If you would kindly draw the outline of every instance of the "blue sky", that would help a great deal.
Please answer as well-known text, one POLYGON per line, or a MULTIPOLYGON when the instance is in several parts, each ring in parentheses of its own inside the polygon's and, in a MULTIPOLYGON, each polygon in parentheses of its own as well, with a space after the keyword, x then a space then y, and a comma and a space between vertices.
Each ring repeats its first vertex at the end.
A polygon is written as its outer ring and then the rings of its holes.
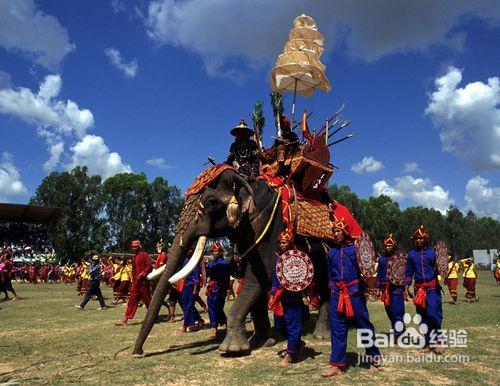
MULTIPOLYGON (((254 103, 262 99, 267 120, 263 139, 268 146, 274 133, 271 115, 269 73, 291 29, 293 18, 303 12, 315 18, 326 40, 322 59, 333 90, 328 94, 317 92, 312 98, 297 97, 297 111, 314 110, 309 126, 316 127, 345 101, 344 115, 359 136, 332 148, 332 162, 340 167, 330 182, 349 185, 361 197, 386 193, 403 206, 422 205, 444 210, 451 204, 500 219, 500 93, 499 76, 500 6, 494 1, 435 2, 349 1, 204 1, 200 0, 84 1, 0 0, 0 201, 26 202, 47 173, 66 170, 76 165, 88 164, 90 171, 107 177, 121 171, 145 172, 150 180, 160 175, 184 190, 202 169, 209 155, 222 162, 232 139, 228 131, 250 112, 254 103)), ((292 98, 289 94, 285 100, 288 113, 292 98)))

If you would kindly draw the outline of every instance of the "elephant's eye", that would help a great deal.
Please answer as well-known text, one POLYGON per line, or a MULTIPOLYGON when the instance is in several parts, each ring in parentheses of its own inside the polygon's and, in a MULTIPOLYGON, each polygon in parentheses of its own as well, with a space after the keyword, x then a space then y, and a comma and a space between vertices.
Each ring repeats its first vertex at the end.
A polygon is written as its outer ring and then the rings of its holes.
POLYGON ((208 198, 207 198, 206 202, 207 206, 212 206, 212 207, 217 205, 219 201, 216 197, 210 197, 208 198))

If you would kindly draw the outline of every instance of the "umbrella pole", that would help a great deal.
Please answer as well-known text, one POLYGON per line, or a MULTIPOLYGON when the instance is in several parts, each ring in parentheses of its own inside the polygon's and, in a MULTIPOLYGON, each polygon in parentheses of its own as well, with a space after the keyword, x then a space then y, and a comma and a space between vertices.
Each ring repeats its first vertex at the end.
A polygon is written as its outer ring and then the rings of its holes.
MULTIPOLYGON (((293 100, 291 116, 291 126, 293 129, 295 122, 295 116, 294 118, 296 99, 297 87, 298 79, 295 79, 294 92, 293 96, 293 100)), ((298 127, 297 126, 297 131, 299 131, 298 127)))

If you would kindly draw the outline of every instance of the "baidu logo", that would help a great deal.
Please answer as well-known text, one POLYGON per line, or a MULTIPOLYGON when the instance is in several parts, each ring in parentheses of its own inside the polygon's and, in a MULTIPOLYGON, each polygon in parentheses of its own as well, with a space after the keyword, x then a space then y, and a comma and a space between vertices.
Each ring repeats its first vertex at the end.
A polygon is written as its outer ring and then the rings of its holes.
POLYGON ((390 347, 411 348, 422 348, 426 347, 425 336, 429 331, 429 327, 423 322, 421 315, 417 314, 413 316, 408 313, 404 313, 403 322, 399 321, 395 324, 395 328, 390 330, 390 334, 374 334, 371 330, 365 329, 357 329, 357 347, 372 347, 374 344, 379 347, 384 348, 390 347))

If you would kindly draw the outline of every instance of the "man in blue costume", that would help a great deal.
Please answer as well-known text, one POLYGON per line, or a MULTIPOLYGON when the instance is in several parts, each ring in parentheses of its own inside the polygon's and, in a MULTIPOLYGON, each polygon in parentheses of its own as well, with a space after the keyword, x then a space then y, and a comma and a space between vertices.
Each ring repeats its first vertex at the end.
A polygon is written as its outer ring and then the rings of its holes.
MULTIPOLYGON (((204 322, 195 306, 195 296, 196 286, 198 283, 200 275, 199 267, 197 265, 189 275, 179 282, 177 286, 178 290, 181 294, 180 304, 182 309, 184 318, 182 327, 178 332, 178 334, 182 334, 186 332, 192 332, 196 330, 195 324, 197 323, 199 328, 203 327, 204 322)), ((192 250, 186 258, 183 265, 187 264, 192 253, 192 250)))
POLYGON ((91 260, 91 264, 89 268, 90 279, 90 283, 88 289, 82 302, 80 305, 75 305, 75 307, 83 311, 86 305, 94 295, 98 298, 100 305, 99 310, 106 310, 107 308, 100 288, 101 274, 100 264, 100 260, 98 255, 94 255, 91 260))
MULTIPOLYGON (((384 304, 387 315, 389 317, 393 331, 396 331, 395 326, 398 321, 402 323, 401 326, 404 326, 403 319, 405 311, 404 298, 404 285, 396 285, 391 283, 387 275, 387 270, 388 262, 393 259, 396 251, 397 243, 391 233, 383 242, 384 248, 385 249, 384 254, 380 256, 379 260, 376 286, 380 292, 380 299, 384 304)), ((396 337, 401 334, 402 328, 400 332, 395 332, 396 337)))
POLYGON ((442 350, 439 346, 441 324, 443 319, 441 289, 437 276, 435 250, 430 245, 429 241, 430 235, 421 225, 413 234, 412 238, 414 247, 409 252, 407 256, 406 275, 405 283, 407 292, 409 293, 409 287, 414 279, 414 294, 413 301, 416 307, 416 311, 422 318, 422 322, 427 325, 428 331, 424 334, 425 338, 425 351, 433 351, 437 354, 441 354, 442 350), (431 342, 431 336, 433 336, 433 342, 431 342))
MULTIPOLYGON (((270 295, 269 304, 274 313, 274 326, 278 333, 287 338, 287 347, 283 360, 276 365, 279 366, 286 366, 292 363, 297 357, 301 348, 305 343, 301 339, 304 307, 303 298, 303 291, 293 292, 284 289, 278 280, 275 268, 270 295)), ((282 231, 278 239, 279 251, 279 255, 277 252, 277 257, 294 247, 293 236, 287 231, 282 231)))
MULTIPOLYGON (((342 219, 335 222, 333 226, 333 234, 335 245, 328 253, 327 261, 329 281, 329 287, 331 291, 330 302, 330 316, 331 354, 329 363, 332 367, 321 375, 328 377, 342 374, 342 370, 347 366, 346 356, 348 332, 349 325, 354 324, 356 328, 371 331, 373 338, 375 334, 373 325, 370 321, 363 289, 360 270, 357 263, 355 247, 346 221, 342 219)), ((380 361, 380 350, 375 346, 374 339, 366 348, 366 354, 369 361, 369 369, 377 372, 380 361)))
POLYGON ((217 328, 220 326, 227 325, 227 319, 224 311, 224 307, 231 273, 229 260, 224 259, 224 251, 222 245, 216 241, 211 247, 211 252, 214 259, 207 265, 207 275, 209 278, 206 291, 207 299, 208 311, 210 322, 210 327, 212 330, 212 337, 217 337, 217 328))

